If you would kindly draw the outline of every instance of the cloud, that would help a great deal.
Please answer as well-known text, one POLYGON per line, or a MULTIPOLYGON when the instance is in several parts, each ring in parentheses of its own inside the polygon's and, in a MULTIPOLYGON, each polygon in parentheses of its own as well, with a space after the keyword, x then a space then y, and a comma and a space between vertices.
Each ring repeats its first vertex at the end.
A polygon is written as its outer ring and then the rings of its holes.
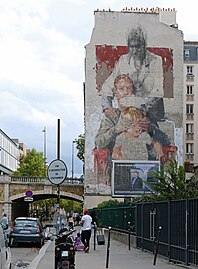
POLYGON ((13 118, 19 118, 21 122, 25 122, 33 126, 44 123, 50 125, 58 117, 65 118, 64 112, 69 116, 74 110, 79 113, 83 113, 82 84, 83 76, 80 70, 83 70, 84 53, 84 49, 79 41, 74 41, 66 35, 55 28, 47 25, 50 16, 45 8, 49 3, 49 1, 44 1, 42 6, 39 1, 22 1, 10 1, 9 4, 5 0, 1 4, 0 31, 3 35, 0 35, 0 57, 1 61, 0 70, 0 81, 4 88, 4 92, 1 93, 2 100, 5 100, 2 110, 2 114, 5 118, 9 117, 10 110, 6 110, 7 106, 11 107, 13 118))

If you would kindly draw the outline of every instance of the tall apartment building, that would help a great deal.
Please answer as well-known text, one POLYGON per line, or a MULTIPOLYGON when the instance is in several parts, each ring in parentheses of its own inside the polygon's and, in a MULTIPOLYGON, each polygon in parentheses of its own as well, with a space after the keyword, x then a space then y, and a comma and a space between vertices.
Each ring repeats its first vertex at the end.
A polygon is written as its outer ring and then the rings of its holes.
POLYGON ((183 165, 183 35, 176 22, 176 11, 172 9, 125 9, 119 12, 108 10, 95 10, 95 23, 90 42, 86 47, 85 72, 85 184, 85 207, 94 207, 101 201, 108 200, 112 197, 129 197, 141 194, 147 189, 146 183, 138 190, 130 189, 133 175, 138 173, 146 182, 153 179, 148 178, 149 171, 155 169, 160 162, 163 166, 170 158, 178 159, 179 164, 183 165))
POLYGON ((19 143, 18 144, 18 140, 14 140, 10 138, 7 134, 0 129, 0 175, 9 174, 10 174, 17 169, 19 165, 19 161, 21 156, 21 153, 25 154, 26 149, 23 144, 19 143))
POLYGON ((198 100, 198 80, 197 76, 198 72, 198 42, 186 41, 184 43, 184 160, 186 164, 186 168, 188 172, 194 172, 194 167, 198 167, 198 140, 196 135, 198 128, 198 106, 196 101, 198 100))

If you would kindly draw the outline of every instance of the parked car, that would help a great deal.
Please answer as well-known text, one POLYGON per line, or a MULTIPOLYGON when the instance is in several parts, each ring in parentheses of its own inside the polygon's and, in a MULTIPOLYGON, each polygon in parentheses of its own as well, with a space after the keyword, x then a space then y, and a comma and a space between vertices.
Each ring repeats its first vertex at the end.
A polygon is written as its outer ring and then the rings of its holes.
POLYGON ((0 226, 0 269, 11 269, 11 252, 9 246, 8 248, 8 243, 6 235, 1 225, 0 226))
POLYGON ((44 243, 44 231, 41 223, 38 218, 26 217, 19 217, 17 218, 16 218, 11 227, 10 233, 9 236, 9 245, 10 247, 15 246, 19 243, 25 243, 34 244, 38 246, 38 247, 42 247, 44 243))

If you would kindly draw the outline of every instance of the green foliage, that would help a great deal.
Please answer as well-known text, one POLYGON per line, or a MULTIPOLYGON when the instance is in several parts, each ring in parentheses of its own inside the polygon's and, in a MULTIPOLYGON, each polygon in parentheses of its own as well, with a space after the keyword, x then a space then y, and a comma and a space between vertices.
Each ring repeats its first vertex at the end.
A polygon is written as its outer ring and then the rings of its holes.
MULTIPOLYGON (((64 210, 67 212, 78 212, 78 213, 82 212, 82 204, 79 202, 67 199, 60 199, 60 208, 66 209, 64 210)), ((55 203, 56 205, 57 203, 57 198, 53 198, 49 199, 46 199, 33 202, 34 205, 36 205, 40 208, 45 208, 46 206, 49 207, 53 208, 55 203)))
POLYGON ((76 140, 75 139, 76 147, 78 150, 77 156, 84 164, 84 160, 85 144, 85 134, 80 134, 76 140))
POLYGON ((104 201, 98 204, 98 208, 113 207, 123 206, 125 204, 122 202, 120 202, 116 200, 107 200, 109 201, 104 201))
POLYGON ((42 152, 38 152, 34 149, 30 150, 28 150, 26 156, 23 157, 20 161, 20 165, 18 169, 13 173, 13 175, 20 176, 44 176, 44 157, 42 152))
POLYGON ((164 167, 164 172, 163 170, 152 173, 150 175, 158 180, 157 184, 153 186, 152 184, 152 187, 156 193, 144 196, 144 195, 133 199, 133 202, 149 201, 170 200, 175 200, 193 198, 197 198, 198 196, 198 180, 194 177, 189 178, 191 179, 186 180, 185 175, 185 171, 184 167, 178 165, 176 161, 171 161, 168 165, 164 167))

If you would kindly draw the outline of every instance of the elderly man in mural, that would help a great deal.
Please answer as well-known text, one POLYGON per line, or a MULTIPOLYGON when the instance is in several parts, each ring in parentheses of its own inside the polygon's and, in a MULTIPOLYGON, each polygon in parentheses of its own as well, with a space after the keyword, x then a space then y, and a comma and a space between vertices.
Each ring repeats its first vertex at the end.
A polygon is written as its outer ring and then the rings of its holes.
POLYGON ((121 55, 119 59, 116 63, 112 71, 98 90, 98 94, 102 96, 102 106, 104 110, 112 105, 113 92, 112 91, 115 79, 118 75, 123 74, 128 74, 133 81, 136 89, 136 96, 146 97, 150 96, 159 97, 173 97, 173 86, 171 81, 173 81, 172 74, 172 59, 170 53, 167 49, 151 48, 147 48, 147 44, 146 37, 140 26, 136 28, 132 29, 128 36, 128 53, 121 55), (169 81, 169 84, 165 83, 168 77, 169 81))

